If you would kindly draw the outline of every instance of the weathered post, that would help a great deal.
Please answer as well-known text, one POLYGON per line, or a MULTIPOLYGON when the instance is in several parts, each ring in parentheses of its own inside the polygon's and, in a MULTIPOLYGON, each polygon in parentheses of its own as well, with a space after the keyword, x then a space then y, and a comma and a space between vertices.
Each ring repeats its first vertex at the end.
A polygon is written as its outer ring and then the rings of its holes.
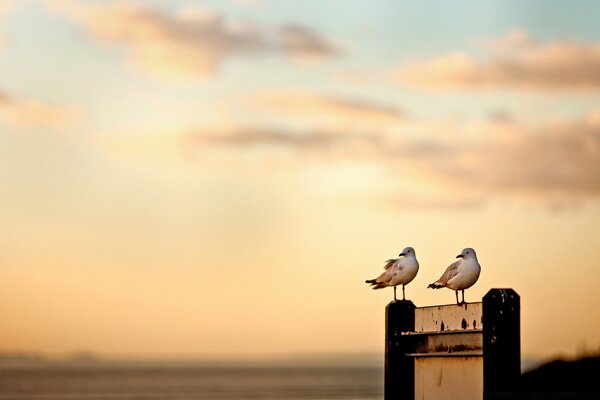
POLYGON ((422 307, 417 308, 411 301, 397 301, 389 303, 386 310, 385 373, 385 400, 441 399, 480 400, 496 400, 512 398, 519 389, 520 371, 520 297, 513 289, 492 289, 484 297, 482 302, 422 307))
POLYGON ((520 371, 520 297, 513 289, 492 289, 485 296, 482 302, 421 307, 417 307, 410 301, 398 301, 390 303, 386 308, 385 381, 384 400, 442 399, 479 400, 496 400, 512 398, 519 389, 520 371))
POLYGON ((490 399, 518 390, 520 375, 520 297, 513 289, 492 289, 483 297, 483 345, 484 399, 490 399))
POLYGON ((412 352, 411 337, 401 333, 414 331, 415 323, 415 305, 410 301, 405 300, 403 301, 395 301, 388 304, 386 308, 386 329, 385 352, 385 377, 384 400, 414 400, 414 362, 413 358, 409 357, 408 353, 412 352))

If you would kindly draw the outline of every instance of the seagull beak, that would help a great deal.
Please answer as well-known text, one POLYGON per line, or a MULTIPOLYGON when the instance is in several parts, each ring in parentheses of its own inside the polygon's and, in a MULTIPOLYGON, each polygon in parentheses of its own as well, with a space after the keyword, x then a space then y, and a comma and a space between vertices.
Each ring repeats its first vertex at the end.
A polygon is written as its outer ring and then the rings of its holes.
POLYGON ((399 256, 404 256, 407 254, 403 253, 400 253, 399 256))
POLYGON ((460 254, 455 257, 457 258, 462 258, 465 256, 461 254, 460 254))

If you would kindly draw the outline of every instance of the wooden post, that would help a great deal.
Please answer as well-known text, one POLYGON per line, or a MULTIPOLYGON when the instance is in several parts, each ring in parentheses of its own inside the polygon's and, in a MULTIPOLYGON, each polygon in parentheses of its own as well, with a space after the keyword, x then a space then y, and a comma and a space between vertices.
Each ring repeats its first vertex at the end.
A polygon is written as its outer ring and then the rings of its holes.
POLYGON ((520 375, 520 297, 513 289, 492 289, 483 297, 483 353, 484 399, 494 398, 496 394, 513 392, 518 390, 520 375))
POLYGON ((384 400, 414 400, 416 395, 420 398, 430 398, 486 400, 513 398, 519 389, 520 373, 520 297, 513 289, 492 289, 487 293, 482 302, 457 305, 445 305, 416 308, 412 301, 397 301, 389 303, 386 308, 385 373, 384 400))
POLYGON ((410 332, 414 331, 415 325, 415 305, 410 301, 405 300, 390 302, 386 308, 386 323, 384 397, 385 400, 414 400, 414 359, 406 355, 412 352, 412 338, 407 335, 402 335, 402 332, 410 332))

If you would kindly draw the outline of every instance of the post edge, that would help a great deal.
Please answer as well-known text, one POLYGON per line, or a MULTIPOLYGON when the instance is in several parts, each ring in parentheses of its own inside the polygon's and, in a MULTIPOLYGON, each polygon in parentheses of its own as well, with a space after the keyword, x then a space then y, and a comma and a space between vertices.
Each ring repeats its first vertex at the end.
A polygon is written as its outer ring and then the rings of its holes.
POLYGON ((484 399, 493 399, 496 394, 518 392, 521 372, 520 367, 521 348, 520 339, 520 297, 512 288, 497 288, 489 291, 483 298, 483 353, 484 399))
POLYGON ((412 344, 410 336, 406 335, 402 335, 402 332, 414 331, 415 325, 415 305, 409 300, 391 302, 386 307, 386 320, 384 396, 385 400, 414 400, 414 360, 405 355, 412 352, 411 348, 412 344))

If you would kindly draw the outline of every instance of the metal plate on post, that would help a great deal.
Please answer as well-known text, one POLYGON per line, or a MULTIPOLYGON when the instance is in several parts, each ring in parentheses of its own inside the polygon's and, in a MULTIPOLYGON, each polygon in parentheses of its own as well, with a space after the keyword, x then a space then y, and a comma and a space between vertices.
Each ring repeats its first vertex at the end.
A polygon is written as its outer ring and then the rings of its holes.
POLYGON ((475 303, 467 303, 459 305, 448 305, 424 307, 420 307, 415 310, 415 332, 428 332, 478 330, 482 330, 482 302, 475 303))

